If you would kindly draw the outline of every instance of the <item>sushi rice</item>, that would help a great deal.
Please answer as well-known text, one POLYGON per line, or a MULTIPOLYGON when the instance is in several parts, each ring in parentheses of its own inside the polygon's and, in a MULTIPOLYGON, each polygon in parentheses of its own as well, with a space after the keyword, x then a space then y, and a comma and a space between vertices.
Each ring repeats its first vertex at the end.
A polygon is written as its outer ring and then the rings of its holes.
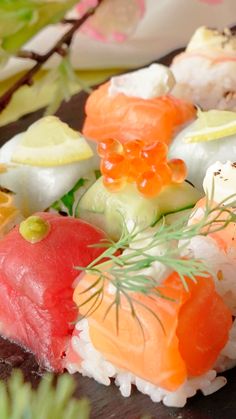
POLYGON ((215 367, 199 377, 189 378, 186 381, 177 391, 171 392, 156 386, 151 383, 140 378, 129 372, 120 370, 111 363, 107 361, 101 353, 95 349, 90 339, 87 320, 83 319, 76 324, 76 328, 79 332, 79 337, 73 336, 71 341, 72 347, 75 352, 82 360, 81 365, 75 364, 69 361, 66 365, 67 370, 72 374, 78 372, 85 376, 95 379, 99 383, 107 386, 111 384, 111 379, 115 379, 115 384, 118 386, 122 396, 127 397, 131 396, 132 384, 134 384, 140 392, 149 396, 153 402, 163 402, 164 406, 183 407, 186 403, 188 398, 193 397, 199 389, 206 396, 215 392, 224 386, 227 382, 226 378, 222 376, 217 376, 217 371, 221 372, 236 365, 236 321, 232 327, 228 343, 222 351, 216 363, 215 367))

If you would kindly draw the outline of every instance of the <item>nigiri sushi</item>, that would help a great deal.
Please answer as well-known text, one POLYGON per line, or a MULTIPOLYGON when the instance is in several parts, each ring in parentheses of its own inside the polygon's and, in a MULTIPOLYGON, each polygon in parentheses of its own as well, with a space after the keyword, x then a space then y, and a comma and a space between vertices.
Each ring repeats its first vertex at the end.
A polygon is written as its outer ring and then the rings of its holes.
POLYGON ((34 353, 40 365, 49 370, 58 371, 63 371, 64 356, 78 313, 72 299, 73 293, 73 283, 78 273, 74 266, 86 266, 101 253, 101 249, 97 247, 90 247, 106 237, 103 232, 84 222, 70 217, 63 217, 57 214, 43 213, 38 213, 23 222, 17 227, 9 232, 0 242, 0 335, 19 344, 28 350, 34 353))
MULTIPOLYGON (((109 281, 105 285, 102 300, 95 310, 91 311, 87 318, 79 321, 76 325, 66 359, 66 367, 71 373, 78 371, 93 378, 102 384, 109 385, 111 378, 115 378, 115 382, 123 396, 129 396, 131 392, 131 385, 135 384, 140 391, 149 395, 154 402, 163 401, 165 405, 181 407, 186 403, 186 399, 196 393, 197 389, 202 389, 206 394, 216 390, 226 383, 223 377, 216 378, 214 366, 218 356, 228 340, 229 332, 232 325, 232 314, 216 291, 213 279, 209 277, 197 277, 195 283, 186 278, 186 282, 189 288, 187 293, 178 275, 174 271, 166 276, 156 290, 160 292, 162 296, 150 296, 138 293, 130 294, 130 301, 122 295, 118 315, 114 302, 114 292, 109 281)), ((88 306, 83 304, 96 290, 97 275, 86 273, 80 280, 74 292, 74 299, 80 308, 80 312, 85 315, 88 313, 88 306)))
MULTIPOLYGON (((235 213, 236 191, 236 164, 229 161, 226 163, 217 162, 208 168, 203 184, 205 192, 207 193, 208 198, 203 198, 197 203, 190 216, 189 221, 189 225, 195 224, 204 216, 207 204, 213 206, 217 203, 222 203, 228 207, 226 211, 214 211, 211 216, 212 220, 215 219, 214 225, 206 236, 198 235, 190 239, 187 245, 186 254, 191 257, 199 258, 205 262, 214 279, 216 289, 221 296, 224 302, 230 310, 234 317, 236 316, 236 291, 235 280, 236 258, 236 218, 235 213), (217 228, 225 221, 229 220, 231 214, 232 220, 223 228, 217 228)), ((217 370, 221 371, 236 365, 235 335, 236 321, 231 328, 229 341, 221 353, 216 366, 217 370)))
MULTIPOLYGON (((82 191, 83 191, 96 180, 94 171, 99 167, 98 159, 86 140, 77 132, 73 130, 67 125, 54 116, 48 116, 36 121, 24 132, 17 135, 2 146, 0 150, 0 163, 5 164, 6 170, 0 174, 0 184, 4 187, 14 192, 16 205, 26 217, 38 211, 42 211, 50 207, 54 202, 59 200, 62 196, 70 191, 80 179, 84 180, 82 191)), ((76 191, 79 196, 80 191, 76 191)))
POLYGON ((225 163, 227 160, 236 161, 236 112, 210 110, 206 112, 199 111, 197 120, 189 125, 176 136, 172 142, 169 149, 169 158, 179 158, 184 160, 187 166, 188 172, 187 179, 196 186, 199 190, 203 190, 202 186, 204 177, 207 170, 210 166, 218 161, 225 163))
MULTIPOLYGON (((219 289, 225 300, 230 307, 234 315, 236 315, 236 297, 235 278, 236 256, 236 245, 235 241, 236 229, 236 222, 230 222, 228 225, 218 231, 209 233, 206 237, 196 236, 190 240, 187 247, 190 253, 195 257, 205 260, 208 264, 209 268, 214 274, 217 289, 219 289)), ((203 184, 204 189, 208 196, 208 201, 211 200, 216 203, 224 202, 228 208, 232 205, 231 211, 233 215, 236 212, 234 208, 236 200, 236 168, 234 163, 229 161, 226 163, 217 162, 208 168, 203 184)), ((206 198, 202 198, 196 205, 189 220, 189 224, 193 224, 203 217, 206 209, 206 198)), ((223 212, 219 218, 221 221, 228 218, 228 212, 223 212)), ((212 216, 216 217, 218 213, 214 213, 212 216)))
POLYGON ((85 107, 86 115, 83 131, 85 136, 96 141, 100 141, 105 139, 114 138, 123 143, 129 140, 137 139, 141 139, 147 142, 157 140, 169 143, 173 135, 177 128, 195 117, 195 108, 190 102, 186 102, 169 94, 174 84, 174 80, 170 70, 155 63, 149 67, 129 74, 115 77, 109 82, 102 85, 91 94, 88 99, 85 107))
POLYGON ((215 109, 236 110, 236 36, 227 29, 222 33, 218 31, 204 27, 200 27, 194 34, 189 43, 185 51, 175 57, 171 66, 176 82, 173 92, 177 97, 193 102, 199 106, 204 110, 215 109))

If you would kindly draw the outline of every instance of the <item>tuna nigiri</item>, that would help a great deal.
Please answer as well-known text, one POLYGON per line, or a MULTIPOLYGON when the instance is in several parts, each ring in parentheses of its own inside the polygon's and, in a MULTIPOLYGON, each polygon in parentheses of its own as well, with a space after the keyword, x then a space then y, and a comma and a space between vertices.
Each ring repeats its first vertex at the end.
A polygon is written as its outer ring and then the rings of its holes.
MULTIPOLYGON (((66 364, 68 369, 72 372, 79 370, 82 374, 91 376, 104 384, 108 385, 111 377, 116 377, 116 382, 124 396, 130 395, 130 383, 135 383, 140 390, 150 395, 153 401, 159 401, 164 398, 164 403, 179 406, 185 404, 186 398, 195 393, 192 386, 192 394, 188 392, 183 391, 189 378, 204 376, 212 369, 218 356, 228 339, 229 331, 232 324, 232 317, 230 311, 216 292, 213 279, 197 277, 195 283, 186 278, 189 289, 187 293, 177 273, 170 273, 158 288, 163 297, 148 296, 139 294, 133 295, 134 307, 139 323, 134 316, 129 303, 127 299, 121 297, 119 316, 119 328, 117 333, 117 315, 115 306, 111 306, 114 299, 114 295, 110 286, 106 285, 101 304, 93 311, 86 321, 78 322, 74 331, 66 364), (182 390, 182 399, 176 401, 182 390)), ((97 280, 96 275, 85 274, 79 282, 74 293, 74 300, 80 307, 80 313, 86 314, 88 307, 82 305, 85 299, 84 291, 89 289, 89 296, 93 291, 92 286, 97 280)))
POLYGON ((39 213, 29 218, 5 236, 0 242, 0 335, 18 343, 35 354, 40 364, 50 370, 61 371, 63 367, 63 358, 73 328, 73 324, 78 314, 72 299, 73 293, 73 282, 79 272, 74 269, 75 265, 85 266, 101 253, 101 249, 90 247, 105 237, 103 232, 80 220, 47 213, 39 213))
POLYGON ((157 140, 169 143, 177 127, 194 118, 195 114, 195 110, 192 104, 176 98, 169 94, 169 87, 165 83, 169 82, 172 89, 173 83, 171 79, 168 68, 164 71, 154 64, 148 68, 122 76, 118 76, 110 81, 101 86, 92 93, 88 99, 86 105, 86 117, 83 129, 84 135, 93 140, 98 141, 111 138, 115 138, 123 143, 130 140, 137 139, 141 139, 148 142, 157 140), (163 72, 168 72, 164 78, 163 72))

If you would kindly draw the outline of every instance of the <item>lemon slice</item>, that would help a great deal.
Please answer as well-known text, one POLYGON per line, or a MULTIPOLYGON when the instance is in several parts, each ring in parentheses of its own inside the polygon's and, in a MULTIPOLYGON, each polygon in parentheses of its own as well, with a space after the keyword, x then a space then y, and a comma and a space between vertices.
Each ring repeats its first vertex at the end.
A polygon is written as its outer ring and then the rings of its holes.
POLYGON ((16 163, 25 164, 35 166, 57 166, 80 161, 87 159, 93 156, 92 150, 82 135, 70 128, 67 124, 62 122, 56 116, 48 116, 39 120, 30 126, 27 131, 23 133, 19 142, 13 152, 11 160, 16 163))
POLYGON ((189 128, 183 139, 188 143, 197 142, 201 142, 210 141, 236 134, 236 112, 225 111, 215 110, 211 110, 206 112, 198 111, 198 118, 189 128))

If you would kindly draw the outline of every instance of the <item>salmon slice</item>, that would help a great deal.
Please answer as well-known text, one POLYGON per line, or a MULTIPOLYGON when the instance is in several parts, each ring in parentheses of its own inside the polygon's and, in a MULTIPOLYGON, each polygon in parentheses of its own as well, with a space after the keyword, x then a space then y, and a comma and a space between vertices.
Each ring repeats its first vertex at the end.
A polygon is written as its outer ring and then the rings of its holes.
MULTIPOLYGON (((236 249, 236 223, 232 222, 228 223, 224 228, 220 229, 222 222, 226 221, 229 216, 229 212, 224 212, 220 214, 216 211, 214 211, 211 217, 211 220, 219 215, 218 220, 222 220, 214 224, 214 229, 217 229, 219 226, 219 231, 211 232, 207 235, 216 241, 220 251, 224 251, 225 253, 229 252, 232 248, 236 249)), ((206 196, 198 201, 193 210, 192 215, 189 220, 189 224, 193 224, 199 222, 203 215, 205 210, 206 204, 206 196)), ((212 202, 213 207, 217 206, 217 203, 212 202)), ((235 209, 232 208, 231 210, 235 213, 235 209)), ((230 208, 227 208, 227 211, 230 210, 230 208)))
POLYGON ((229 335, 229 331, 232 325, 232 316, 230 311, 215 290, 215 286, 213 280, 209 278, 197 278, 197 285, 188 280, 188 285, 191 296, 182 306, 179 313, 178 325, 176 331, 179 341, 179 350, 185 362, 187 370, 189 376, 197 376, 203 374, 212 368, 220 352, 223 348, 228 340, 229 335))
POLYGON ((109 82, 101 86, 92 93, 87 101, 85 109, 87 115, 83 129, 84 135, 93 140, 98 141, 110 138, 115 138, 123 143, 130 140, 137 139, 141 139, 148 142, 157 140, 169 143, 177 127, 194 118, 196 112, 193 105, 182 100, 169 95, 153 98, 148 100, 135 97, 129 97, 121 93, 110 97, 108 92, 109 86, 109 82))
MULTIPOLYGON (((134 308, 143 328, 131 313, 129 304, 125 298, 121 296, 121 308, 119 312, 119 328, 117 334, 116 321, 116 311, 113 305, 108 313, 108 309, 114 300, 114 295, 106 284, 103 300, 100 305, 88 318, 90 338, 94 346, 106 359, 122 370, 131 372, 137 376, 169 391, 174 391, 181 386, 189 375, 200 375, 211 368, 221 350, 227 342, 229 330, 232 323, 232 317, 230 312, 216 292, 212 278, 196 278, 196 284, 187 279, 190 291, 186 291, 177 273, 172 273, 158 289, 169 299, 154 296, 150 297, 140 294, 131 295, 135 299, 134 308)), ((88 305, 80 306, 94 290, 82 293, 96 281, 97 276, 86 274, 81 279, 74 293, 74 300, 79 307, 81 315, 87 315, 88 305)), ((78 362, 82 362, 78 357, 78 362)))

